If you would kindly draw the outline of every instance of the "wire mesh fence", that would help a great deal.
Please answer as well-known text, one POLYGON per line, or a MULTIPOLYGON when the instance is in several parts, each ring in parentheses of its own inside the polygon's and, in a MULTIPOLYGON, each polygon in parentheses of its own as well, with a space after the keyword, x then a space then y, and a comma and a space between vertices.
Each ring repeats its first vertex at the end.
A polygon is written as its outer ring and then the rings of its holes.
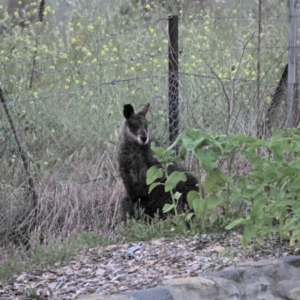
MULTIPOLYGON (((256 6, 233 6, 219 10, 190 10, 188 15, 181 14, 178 24, 179 35, 178 82, 170 85, 169 76, 170 39, 168 28, 168 18, 159 16, 136 24, 118 24, 118 30, 104 31, 104 25, 111 29, 110 20, 85 11, 82 18, 79 10, 66 23, 58 21, 57 26, 45 21, 24 29, 16 28, 11 32, 3 35, 3 44, 0 50, 0 79, 6 106, 9 110, 36 185, 41 210, 40 227, 47 228, 67 228, 90 225, 91 220, 104 218, 104 211, 113 219, 117 211, 107 208, 117 206, 122 190, 114 160, 119 131, 123 121, 122 110, 124 104, 131 103, 137 109, 149 102, 151 106, 150 127, 155 136, 167 145, 169 141, 169 101, 171 93, 179 93, 178 105, 171 108, 179 112, 173 120, 182 132, 185 125, 219 133, 237 132, 254 135, 262 128, 267 128, 270 132, 285 125, 285 88, 277 92, 276 109, 271 109, 274 98, 287 63, 288 35, 288 7, 280 2, 277 7, 267 1, 261 17, 262 27, 260 52, 258 56, 257 38, 258 18, 256 6), (75 208, 81 208, 84 213, 72 215, 75 208), (261 66, 259 74, 257 70, 258 58, 261 66), (95 178, 100 178, 97 185, 93 184, 95 178), (116 185, 119 191, 112 193, 116 185), (65 204, 61 211, 59 203, 65 204), (28 83, 32 77, 32 86, 28 83), (82 185, 82 181, 91 183, 82 185)), ((0 117, 0 154, 2 171, 0 177, 0 212, 10 211, 9 215, 1 217, 0 239, 13 226, 19 229, 24 219, 15 225, 16 218, 28 203, 26 199, 26 188, 28 177, 25 173, 20 155, 6 115, 2 113, 0 117)), ((26 216, 31 214, 24 210, 26 216)))

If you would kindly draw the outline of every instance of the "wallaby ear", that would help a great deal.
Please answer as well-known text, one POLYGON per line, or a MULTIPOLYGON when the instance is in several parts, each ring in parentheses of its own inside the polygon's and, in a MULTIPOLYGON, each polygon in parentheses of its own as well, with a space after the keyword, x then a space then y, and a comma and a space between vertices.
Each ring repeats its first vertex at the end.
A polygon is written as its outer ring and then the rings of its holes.
POLYGON ((130 115, 134 114, 134 109, 132 105, 130 104, 126 104, 125 106, 124 104, 123 113, 123 114, 126 120, 127 118, 127 120, 132 116, 130 115))
POLYGON ((142 110, 141 110, 137 113, 145 117, 147 113, 148 112, 150 107, 150 103, 149 103, 145 105, 142 110))

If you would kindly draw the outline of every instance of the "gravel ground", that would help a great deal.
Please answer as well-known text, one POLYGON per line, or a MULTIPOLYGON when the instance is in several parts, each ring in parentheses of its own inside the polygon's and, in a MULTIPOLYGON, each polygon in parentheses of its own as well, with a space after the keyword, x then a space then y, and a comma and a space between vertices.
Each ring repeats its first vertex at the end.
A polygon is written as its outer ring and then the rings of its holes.
POLYGON ((35 294, 41 299, 45 298, 52 299, 75 299, 78 295, 95 293, 104 294, 113 294, 127 291, 144 289, 159 285, 163 280, 167 279, 191 276, 198 276, 206 272, 216 271, 237 263, 247 261, 270 260, 296 253, 287 245, 280 245, 279 240, 273 240, 266 243, 264 249, 260 249, 252 245, 249 250, 243 252, 240 241, 241 236, 235 233, 204 234, 199 237, 182 238, 174 240, 163 238, 146 242, 141 242, 92 248, 85 251, 84 255, 79 255, 75 257, 66 264, 62 265, 57 264, 50 269, 37 269, 29 273, 23 273, 7 286, 0 283, 0 300, 17 299, 27 299, 35 294))

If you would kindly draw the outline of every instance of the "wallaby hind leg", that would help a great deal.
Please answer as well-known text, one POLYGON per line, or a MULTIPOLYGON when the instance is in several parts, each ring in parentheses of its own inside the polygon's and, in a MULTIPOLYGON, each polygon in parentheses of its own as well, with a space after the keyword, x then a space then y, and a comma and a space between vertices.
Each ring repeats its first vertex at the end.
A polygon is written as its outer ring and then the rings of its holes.
POLYGON ((130 197, 128 196, 124 197, 123 197, 121 201, 121 220, 125 222, 126 223, 129 218, 134 217, 135 213, 134 208, 134 204, 130 197))

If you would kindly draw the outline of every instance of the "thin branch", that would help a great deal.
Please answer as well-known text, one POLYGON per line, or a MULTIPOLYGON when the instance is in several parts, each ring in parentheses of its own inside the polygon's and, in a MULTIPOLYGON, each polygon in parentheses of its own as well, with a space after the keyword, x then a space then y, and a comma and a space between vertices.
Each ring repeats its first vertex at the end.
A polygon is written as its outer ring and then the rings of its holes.
POLYGON ((2 89, 0 86, 0 100, 2 103, 5 113, 7 117, 17 145, 21 157, 28 181, 28 186, 29 184, 28 190, 28 194, 32 196, 33 203, 33 207, 37 210, 37 194, 34 187, 34 182, 29 169, 29 164, 26 157, 25 152, 22 147, 17 134, 12 118, 7 107, 7 104, 4 98, 2 89))
MULTIPOLYGON (((253 32, 251 36, 246 42, 243 47, 242 54, 238 63, 238 66, 234 77, 232 81, 232 96, 231 107, 230 116, 232 115, 234 106, 235 106, 235 96, 234 92, 235 88, 235 82, 238 81, 237 78, 237 76, 242 65, 241 63, 245 53, 247 45, 248 45, 253 38, 256 32, 253 32)), ((237 119, 236 117, 235 120, 233 124, 232 123, 232 128, 235 124, 237 119)), ((237 116, 238 116, 241 110, 241 106, 240 104, 239 112, 237 116)), ((228 131, 229 129, 229 124, 228 126, 228 131)))
POLYGON ((231 111, 230 104, 230 99, 227 93, 224 85, 222 81, 219 77, 214 71, 212 67, 210 67, 205 61, 205 63, 208 67, 213 75, 217 78, 221 85, 227 101, 227 105, 228 119, 226 132, 228 135, 230 121, 231 115, 230 116, 231 111))

